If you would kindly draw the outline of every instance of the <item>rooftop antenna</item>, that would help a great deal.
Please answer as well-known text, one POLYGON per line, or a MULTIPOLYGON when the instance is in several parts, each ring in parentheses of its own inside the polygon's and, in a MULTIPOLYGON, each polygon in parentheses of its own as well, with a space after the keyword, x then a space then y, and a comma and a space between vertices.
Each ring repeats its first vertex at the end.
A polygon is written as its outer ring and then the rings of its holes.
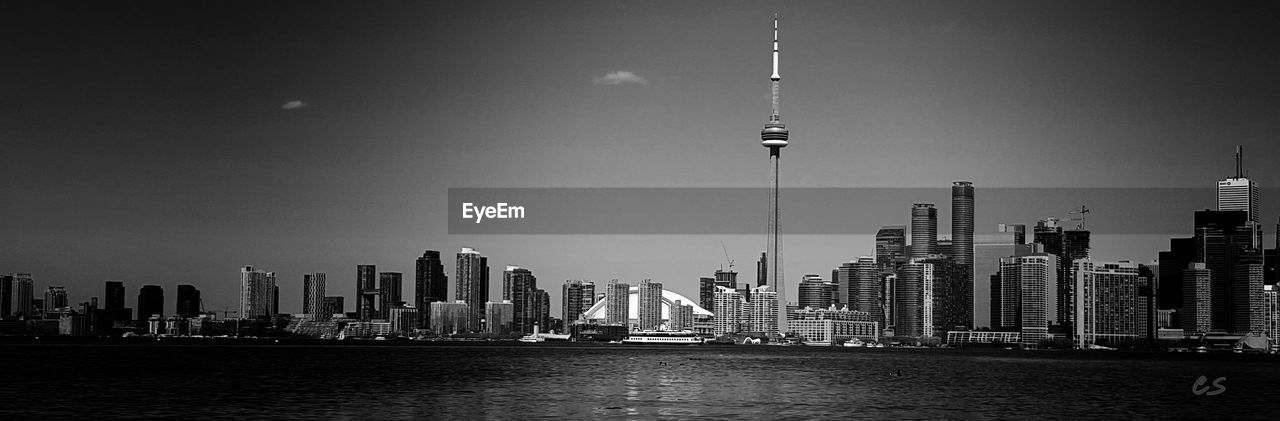
POLYGON ((1237 145, 1237 149, 1235 157, 1236 163, 1236 174, 1235 178, 1238 179, 1243 177, 1242 162, 1242 145, 1237 145))

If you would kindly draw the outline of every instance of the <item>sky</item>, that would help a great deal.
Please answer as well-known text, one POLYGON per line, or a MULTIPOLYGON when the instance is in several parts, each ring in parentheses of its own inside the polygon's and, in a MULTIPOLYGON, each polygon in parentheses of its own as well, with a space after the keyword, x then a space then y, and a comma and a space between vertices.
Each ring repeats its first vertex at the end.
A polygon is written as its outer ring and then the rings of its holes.
MULTIPOLYGON (((1234 145, 1243 145, 1248 175, 1264 187, 1280 186, 1280 171, 1271 163, 1280 152, 1280 8, 1271 2, 950 1, 732 2, 234 2, 103 2, 78 6, 46 2, 5 2, 0 9, 6 64, 0 98, 0 147, 6 174, 0 181, 0 272, 33 272, 38 292, 51 285, 65 285, 74 303, 102 294, 104 280, 125 280, 131 307, 141 284, 160 284, 172 309, 177 284, 192 283, 202 291, 206 310, 236 308, 240 266, 249 265, 277 272, 283 312, 301 312, 302 273, 327 272, 329 294, 351 297, 358 263, 412 274, 414 259, 427 249, 442 250, 452 282, 454 252, 472 246, 491 258, 493 299, 500 299, 502 266, 515 263, 531 269, 558 309, 563 280, 652 279, 695 298, 698 280, 725 264, 721 241, 749 283, 764 236, 652 235, 449 235, 446 189, 466 187, 760 187, 768 184, 767 151, 759 145, 759 131, 768 119, 772 15, 781 14, 782 119, 792 131, 781 167, 783 187, 948 187, 952 180, 973 180, 981 213, 983 188, 1060 187, 1208 188, 1232 173, 1234 145)), ((870 236, 808 235, 784 238, 790 290, 804 273, 827 274, 840 263, 872 252, 870 236)), ((1151 261, 1171 236, 1189 236, 1192 209, 1161 209, 1186 217, 1187 231, 1135 237, 1094 232, 1094 257, 1151 261)), ((909 202, 900 213, 846 216, 883 225, 909 223, 909 202)), ((940 206, 940 233, 949 227, 949 197, 929 197, 940 206)), ((1057 215, 1028 214, 1013 223, 1032 223, 1057 215)), ((1262 209, 1263 221, 1276 221, 1277 209, 1262 209)))

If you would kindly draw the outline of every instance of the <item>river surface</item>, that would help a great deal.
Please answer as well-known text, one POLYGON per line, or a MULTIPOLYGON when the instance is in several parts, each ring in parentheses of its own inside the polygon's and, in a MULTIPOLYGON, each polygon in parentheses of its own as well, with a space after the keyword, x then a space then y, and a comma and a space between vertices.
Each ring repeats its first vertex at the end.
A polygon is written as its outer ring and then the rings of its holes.
POLYGON ((477 419, 583 419, 629 417, 648 419, 707 418, 800 419, 860 418, 879 419, 1020 419, 1043 418, 1138 419, 1274 419, 1280 399, 1280 358, 1232 355, 1084 353, 991 350, 861 349, 755 346, 656 347, 612 346, 549 346, 513 344, 506 346, 324 346, 0 345, 0 419, 136 418, 477 419))

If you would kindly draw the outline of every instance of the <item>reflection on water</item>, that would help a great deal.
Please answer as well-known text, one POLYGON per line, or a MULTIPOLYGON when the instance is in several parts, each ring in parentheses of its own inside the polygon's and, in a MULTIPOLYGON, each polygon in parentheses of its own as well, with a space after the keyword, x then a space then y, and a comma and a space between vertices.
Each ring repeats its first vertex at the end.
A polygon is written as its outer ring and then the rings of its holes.
POLYGON ((455 347, 124 346, 45 346, 1 346, 0 419, 67 418, 82 416, 203 418, 285 416, 301 418, 495 418, 550 419, 631 416, 642 418, 805 418, 838 416, 920 419, 967 417, 1019 418, 1052 415, 1098 418, 1239 417, 1241 413, 1223 408, 1261 408, 1280 383, 1280 361, 1213 356, 1134 356, 1130 354, 1067 354, 1046 352, 775 347, 674 347, 670 348, 505 346, 455 347), (1228 377, 1224 394, 1211 397, 1192 395, 1191 383, 1200 376, 1228 377))

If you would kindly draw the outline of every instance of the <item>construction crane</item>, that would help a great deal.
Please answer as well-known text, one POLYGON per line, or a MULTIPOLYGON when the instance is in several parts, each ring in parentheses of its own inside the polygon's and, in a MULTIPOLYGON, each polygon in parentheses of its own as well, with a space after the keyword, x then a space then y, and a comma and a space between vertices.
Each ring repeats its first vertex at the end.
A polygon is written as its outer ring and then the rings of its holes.
POLYGON ((1079 224, 1076 225, 1077 230, 1085 230, 1085 226, 1086 214, 1090 213, 1090 210, 1086 206, 1082 204, 1080 208, 1076 210, 1071 210, 1068 214, 1075 215, 1079 216, 1070 218, 1071 221, 1079 221, 1079 224))
MULTIPOLYGON (((722 249, 724 252, 726 259, 727 263, 728 261, 729 270, 732 271, 734 266, 734 260, 730 258, 730 257, 727 251, 727 247, 725 245, 723 241, 721 241, 722 249)), ((721 268, 723 271, 723 266, 721 268)))

